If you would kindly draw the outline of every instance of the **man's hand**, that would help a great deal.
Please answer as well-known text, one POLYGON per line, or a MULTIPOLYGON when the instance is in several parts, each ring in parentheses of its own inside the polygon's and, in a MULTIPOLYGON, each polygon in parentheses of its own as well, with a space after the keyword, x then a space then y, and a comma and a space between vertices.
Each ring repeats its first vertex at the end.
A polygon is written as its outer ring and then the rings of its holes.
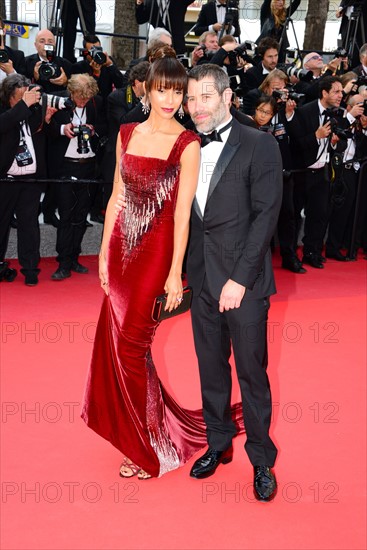
POLYGON ((213 30, 216 32, 218 32, 222 29, 223 25, 222 24, 217 22, 217 24, 216 22, 213 26, 213 30))
POLYGON ((57 109, 53 107, 48 106, 46 110, 45 121, 48 125, 52 117, 57 111, 57 109))
POLYGON ((74 138, 75 136, 74 132, 73 131, 73 124, 71 123, 67 124, 66 124, 63 129, 64 135, 70 139, 74 138))
POLYGON ((222 312, 227 311, 231 309, 239 308, 246 291, 246 287, 237 283, 233 280, 229 279, 223 287, 220 297, 219 304, 219 311, 222 312))
POLYGON ((6 63, 0 63, 0 69, 6 73, 6 75, 8 75, 14 73, 14 68, 12 60, 9 59, 6 63))
POLYGON ((196 46, 193 51, 192 54, 192 66, 196 65, 199 60, 200 59, 204 56, 204 52, 201 46, 196 46))
POLYGON ((331 132, 331 125, 329 120, 325 125, 319 127, 316 132, 315 135, 317 139, 321 139, 325 138, 329 136, 331 132))
POLYGON ((357 103, 353 106, 349 112, 354 118, 356 118, 362 115, 364 111, 364 105, 362 101, 361 103, 357 103))
POLYGON ((50 80, 51 83, 60 86, 66 86, 68 81, 67 75, 62 67, 60 67, 60 69, 61 75, 58 77, 50 80))
POLYGON ((37 87, 30 90, 25 91, 22 98, 25 103, 29 107, 39 102, 41 97, 41 95, 39 87, 37 87))
POLYGON ((42 61, 39 61, 35 64, 34 69, 34 73, 33 71, 34 78, 37 82, 39 79, 39 69, 42 63, 42 61))
POLYGON ((124 195, 121 193, 120 192, 117 196, 117 200, 115 205, 115 213, 117 217, 123 209, 126 208, 127 203, 126 203, 124 195))

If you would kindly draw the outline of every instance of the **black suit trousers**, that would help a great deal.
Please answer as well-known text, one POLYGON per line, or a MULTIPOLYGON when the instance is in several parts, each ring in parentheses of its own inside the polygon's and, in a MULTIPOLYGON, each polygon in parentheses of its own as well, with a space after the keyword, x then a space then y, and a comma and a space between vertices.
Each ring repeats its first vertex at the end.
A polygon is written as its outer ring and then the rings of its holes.
POLYGON ((305 220, 303 243, 304 245, 304 254, 314 253, 315 254, 321 254, 328 221, 330 213, 330 184, 325 178, 324 168, 319 170, 310 170, 299 173, 295 173, 294 201, 295 205, 295 217, 299 222, 302 209, 304 208, 305 220))
POLYGON ((18 256, 19 262, 24 271, 37 269, 40 257, 40 233, 38 219, 41 188, 37 183, 29 183, 18 178, 15 178, 11 183, 4 182, 0 184, 0 261, 3 261, 6 253, 9 235, 10 223, 13 213, 15 213, 17 218, 17 238, 18 256))
MULTIPOLYGON (((56 248, 58 255, 57 259, 61 268, 70 269, 73 262, 78 260, 79 255, 81 251, 81 245, 86 228, 86 221, 91 202, 89 184, 76 181, 56 184, 57 203, 59 212, 60 222, 57 232, 56 248)), ((68 177, 73 176, 82 179, 90 179, 94 178, 95 170, 95 163, 79 164, 65 161, 63 168, 63 176, 68 177)))
POLYGON ((232 344, 242 400, 245 427, 247 436, 245 448, 252 465, 264 464, 274 466, 277 450, 269 435, 272 406, 270 388, 266 371, 267 367, 267 321, 269 305, 269 298, 243 301, 240 308, 220 313, 217 300, 212 297, 205 281, 200 295, 193 298, 191 313, 196 352, 198 357, 203 404, 203 411, 207 429, 208 446, 220 451, 229 447, 236 430, 231 418, 231 411, 230 407, 232 386, 231 369, 229 362, 232 344))
POLYGON ((344 200, 340 204, 333 202, 331 211, 326 248, 327 253, 334 254, 340 251, 343 245, 348 244, 347 228, 352 226, 353 219, 355 208, 355 201, 359 172, 355 172, 353 167, 349 169, 344 169, 342 175, 345 188, 344 200))

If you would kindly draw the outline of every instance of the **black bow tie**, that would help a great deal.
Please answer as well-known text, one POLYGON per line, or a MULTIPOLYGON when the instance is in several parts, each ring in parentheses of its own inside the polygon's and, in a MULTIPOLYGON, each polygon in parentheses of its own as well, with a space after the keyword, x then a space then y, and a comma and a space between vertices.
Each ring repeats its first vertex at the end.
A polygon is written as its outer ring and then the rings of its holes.
POLYGON ((215 130, 208 134, 199 133, 199 135, 201 139, 201 147, 204 147, 213 141, 223 142, 222 141, 221 137, 220 133, 221 134, 227 130, 232 126, 232 119, 229 123, 219 130, 219 131, 215 130))
POLYGON ((217 4, 216 7, 219 8, 226 8, 226 5, 224 4, 217 4))

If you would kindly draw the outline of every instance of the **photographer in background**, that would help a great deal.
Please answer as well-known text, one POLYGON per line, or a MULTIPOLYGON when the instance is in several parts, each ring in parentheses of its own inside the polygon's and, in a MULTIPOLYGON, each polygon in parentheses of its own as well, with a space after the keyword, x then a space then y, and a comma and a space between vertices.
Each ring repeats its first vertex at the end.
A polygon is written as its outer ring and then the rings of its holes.
POLYGON ((0 88, 0 99, 1 103, 0 112, 0 178, 9 177, 9 182, 0 182, 0 272, 4 271, 4 260, 7 248, 10 228, 10 222, 14 212, 17 217, 17 225, 18 257, 27 286, 35 286, 38 282, 38 265, 40 257, 40 236, 38 220, 40 198, 42 190, 41 185, 27 180, 46 176, 45 155, 45 141, 42 129, 42 111, 39 105, 41 95, 38 87, 29 90, 30 81, 24 76, 19 74, 11 74, 2 81, 0 88))
POLYGON ((56 249, 58 254, 57 260, 60 266, 52 276, 53 281, 61 281, 71 276, 71 271, 83 274, 88 273, 88 269, 80 264, 78 260, 81 250, 81 245, 86 227, 86 221, 92 198, 95 192, 95 183, 82 183, 77 179, 94 179, 96 175, 96 153, 100 137, 104 136, 107 130, 102 108, 102 98, 97 95, 98 91, 97 83, 89 74, 78 74, 71 77, 68 84, 68 90, 71 98, 75 105, 73 110, 57 112, 52 118, 49 127, 50 136, 54 139, 51 144, 53 163, 50 167, 50 178, 72 178, 76 181, 66 181, 55 185, 60 221, 57 231, 56 249))
POLYGON ((340 106, 343 96, 343 87, 339 77, 329 76, 320 80, 319 99, 311 102, 296 110, 293 119, 287 124, 291 139, 292 158, 296 169, 294 194, 296 218, 299 222, 303 208, 305 214, 303 262, 315 268, 320 269, 324 268, 325 258, 322 254, 323 243, 330 212, 330 192, 329 169, 331 146, 331 141, 338 128, 344 129, 351 123, 343 117, 343 110, 339 111, 340 106))
POLYGON ((114 88, 121 88, 127 83, 125 78, 112 59, 107 53, 103 51, 99 37, 92 35, 86 35, 83 40, 83 55, 84 59, 74 64, 72 68, 72 74, 88 74, 96 80, 100 94, 105 101, 114 88))
POLYGON ((356 66, 353 70, 358 76, 364 76, 367 80, 367 43, 366 43, 364 44, 363 44, 359 51, 359 56, 360 64, 356 66))
POLYGON ((25 74, 25 62, 24 53, 19 50, 15 50, 5 45, 5 39, 6 31, 4 23, 0 16, 0 82, 5 79, 8 75, 16 73, 25 74))
POLYGON ((279 43, 274 39, 269 37, 261 40, 258 45, 257 49, 257 53, 260 58, 260 62, 245 72, 245 86, 244 93, 247 93, 248 91, 259 87, 270 72, 276 68, 278 61, 279 43))
POLYGON ((337 136, 333 137, 332 142, 341 153, 343 164, 341 170, 333 184, 332 207, 326 244, 326 255, 339 261, 346 261, 347 257, 340 252, 341 248, 347 244, 348 239, 347 230, 351 228, 353 220, 356 192, 361 161, 367 157, 367 102, 362 95, 357 94, 349 97, 347 104, 348 119, 351 124, 350 132, 346 133, 347 140, 337 136))
POLYGON ((42 86, 44 92, 49 93, 61 92, 66 90, 67 83, 72 71, 72 65, 68 60, 56 55, 56 44, 55 37, 51 31, 44 29, 38 32, 34 43, 37 53, 30 55, 25 58, 26 71, 25 72, 26 76, 34 82, 42 86))
POLYGON ((220 39, 224 35, 232 35, 238 38, 240 37, 240 31, 238 9, 238 2, 234 0, 217 0, 215 1, 210 1, 207 3, 202 5, 197 22, 193 30, 196 36, 200 36, 207 31, 214 31, 220 39))
POLYGON ((199 45, 195 47, 192 53, 192 66, 205 63, 210 63, 213 56, 219 49, 219 43, 217 33, 214 31, 205 31, 199 38, 199 45))

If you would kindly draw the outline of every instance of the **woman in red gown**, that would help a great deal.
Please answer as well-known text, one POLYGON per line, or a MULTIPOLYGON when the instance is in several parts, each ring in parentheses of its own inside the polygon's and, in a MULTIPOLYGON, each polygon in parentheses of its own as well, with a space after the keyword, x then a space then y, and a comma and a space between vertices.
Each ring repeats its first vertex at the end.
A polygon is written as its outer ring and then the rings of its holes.
POLYGON ((179 407, 161 385, 151 358, 151 346, 157 324, 150 318, 155 297, 164 292, 168 293, 167 308, 174 309, 182 298, 182 264, 188 238, 190 210, 198 179, 200 149, 198 136, 184 128, 173 118, 182 103, 186 87, 187 76, 180 62, 171 56, 155 61, 151 66, 146 79, 146 96, 150 102, 150 112, 148 120, 140 124, 121 125, 116 154, 117 162, 113 192, 108 206, 100 257, 100 277, 105 296, 98 324, 82 413, 82 417, 89 427, 108 440, 124 454, 124 459, 119 473, 125 478, 137 474, 139 478, 158 476, 182 465, 198 450, 206 445, 205 427, 201 411, 187 411, 179 407), (118 217, 115 212, 117 195, 123 191, 126 206, 118 217))

